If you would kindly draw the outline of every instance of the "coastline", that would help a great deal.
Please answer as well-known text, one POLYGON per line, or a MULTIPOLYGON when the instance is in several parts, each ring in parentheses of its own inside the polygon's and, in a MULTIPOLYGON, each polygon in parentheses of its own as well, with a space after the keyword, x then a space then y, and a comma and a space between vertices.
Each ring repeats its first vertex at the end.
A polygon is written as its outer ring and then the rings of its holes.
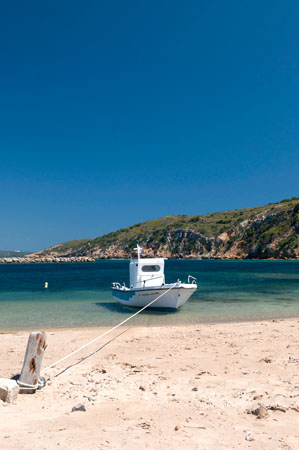
MULTIPOLYGON (((254 318, 234 319, 228 320, 224 319, 222 320, 202 321, 186 323, 184 322, 176 322, 172 324, 170 323, 163 325, 155 323, 143 324, 137 324, 128 322, 125 327, 128 328, 171 328, 175 327, 179 328, 184 327, 193 327, 205 325, 237 324, 250 323, 271 322, 276 321, 295 320, 299 320, 299 312, 298 315, 281 317, 283 316, 274 316, 262 318, 254 318)), ((40 327, 49 333, 51 332, 76 331, 106 330, 118 324, 110 325, 101 325, 81 326, 77 326, 55 327, 51 327, 47 328, 43 327, 40 327)), ((39 327, 28 327, 29 328, 15 329, 10 329, 0 330, 0 335, 7 334, 30 333, 34 329, 39 327)))
MULTIPOLYGON (((107 261, 129 261, 132 259, 128 256, 127 258, 116 258, 110 257, 94 258, 87 256, 77 256, 73 257, 64 256, 42 257, 38 258, 32 257, 4 257, 0 258, 0 264, 7 264, 11 265, 18 264, 35 264, 33 265, 42 264, 81 263, 107 261)), ((259 261, 263 262, 272 261, 293 261, 291 262, 299 261, 299 256, 290 258, 286 257, 280 258, 271 257, 267 258, 253 258, 217 256, 201 257, 189 257, 186 255, 183 257, 162 257, 165 259, 171 261, 226 261, 231 262, 235 261, 239 262, 242 261, 246 262, 251 261, 257 262, 259 261)))
MULTIPOLYGON (((24 449, 28 450, 53 449, 59 445, 65 449, 102 449, 173 448, 174 444, 184 449, 254 448, 275 449, 295 449, 299 439, 298 425, 299 413, 299 384, 298 363, 299 318, 257 321, 159 326, 122 327, 47 373, 52 378, 44 390, 32 395, 19 395, 17 404, 5 404, 0 401, 0 437, 7 450, 24 449), (268 416, 260 420, 245 411, 253 409, 261 402, 268 408, 268 416), (55 378, 57 372, 101 348, 97 353, 55 378), (70 412, 76 403, 85 403, 86 412, 70 412), (105 342, 124 331, 128 330, 105 346, 105 342), (245 440, 250 431, 253 442, 245 440)), ((56 329, 48 331, 48 342, 43 367, 74 350, 100 334, 102 328, 56 329)), ((0 335, 2 359, 0 377, 9 377, 20 371, 28 336, 28 331, 7 332, 0 335)))
MULTIPOLYGON (((143 324, 145 323, 137 324, 128 322, 125 327, 130 329, 133 328, 143 328, 147 329, 155 328, 192 327, 208 325, 220 325, 238 324, 267 322, 291 320, 299 320, 299 312, 298 315, 281 317, 283 316, 274 316, 262 318, 248 318, 240 319, 203 321, 193 322, 188 323, 182 322, 168 323, 164 325, 155 323, 143 324)), ((39 328, 44 330, 48 333, 70 331, 84 331, 107 330, 118 324, 105 325, 77 326, 72 327, 72 326, 58 328, 48 327, 39 327, 39 328)), ((38 327, 28 327, 29 328, 15 329, 0 329, 0 335, 24 333, 29 333, 36 330, 38 327)))

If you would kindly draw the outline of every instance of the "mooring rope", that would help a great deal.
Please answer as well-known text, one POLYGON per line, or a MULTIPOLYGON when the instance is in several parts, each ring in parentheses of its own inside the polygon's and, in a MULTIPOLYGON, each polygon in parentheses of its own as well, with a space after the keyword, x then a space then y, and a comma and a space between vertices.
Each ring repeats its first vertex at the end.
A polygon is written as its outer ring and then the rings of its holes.
POLYGON ((83 357, 77 361, 64 368, 54 375, 53 378, 56 378, 67 371, 68 370, 77 365, 78 365, 95 354, 97 353, 112 342, 112 341, 116 339, 129 330, 129 328, 127 328, 116 335, 106 342, 100 347, 96 350, 86 356, 83 357))
POLYGON ((52 368, 59 363, 66 360, 67 359, 85 348, 90 345, 94 343, 105 336, 109 334, 139 314, 154 303, 159 299, 172 290, 173 288, 178 286, 178 283, 175 283, 168 289, 146 305, 135 313, 112 328, 106 331, 100 335, 89 342, 85 344, 76 350, 61 358, 42 370, 41 374, 52 368))
POLYGON ((20 388, 21 389, 32 390, 37 391, 35 390, 40 389, 44 387, 45 385, 45 380, 39 377, 37 383, 33 385, 34 384, 29 384, 22 382, 18 379, 16 381, 20 388))

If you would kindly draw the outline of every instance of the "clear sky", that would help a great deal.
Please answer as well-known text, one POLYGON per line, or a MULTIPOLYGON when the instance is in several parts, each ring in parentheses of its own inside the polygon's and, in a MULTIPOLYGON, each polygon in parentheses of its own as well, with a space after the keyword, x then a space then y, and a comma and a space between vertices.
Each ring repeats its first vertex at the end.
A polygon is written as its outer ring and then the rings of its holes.
POLYGON ((73 0, 29 1, 13 0, 1 3, 0 22, 0 110, 1 192, 0 249, 38 250, 70 239, 92 237, 142 221, 167 215, 196 214, 259 205, 299 195, 299 149, 298 40, 299 32, 298 1, 225 1, 221 0, 167 1, 73 0))

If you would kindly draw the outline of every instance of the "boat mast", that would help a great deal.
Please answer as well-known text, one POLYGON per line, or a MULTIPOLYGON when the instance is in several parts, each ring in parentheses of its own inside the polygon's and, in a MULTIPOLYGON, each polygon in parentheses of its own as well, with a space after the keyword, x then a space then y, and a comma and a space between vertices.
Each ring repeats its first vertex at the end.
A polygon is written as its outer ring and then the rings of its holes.
POLYGON ((137 242, 137 247, 133 249, 136 250, 137 250, 138 258, 139 261, 140 257, 140 256, 142 252, 142 246, 141 248, 137 242))

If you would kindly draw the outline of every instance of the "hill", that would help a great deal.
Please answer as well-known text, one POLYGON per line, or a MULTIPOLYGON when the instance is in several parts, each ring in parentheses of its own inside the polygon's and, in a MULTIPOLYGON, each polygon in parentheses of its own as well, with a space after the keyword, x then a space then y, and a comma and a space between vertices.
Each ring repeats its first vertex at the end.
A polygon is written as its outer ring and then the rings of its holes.
POLYGON ((172 258, 217 258, 224 259, 228 258, 245 259, 299 259, 299 197, 294 197, 280 202, 251 208, 212 213, 204 215, 190 215, 169 216, 136 224, 116 231, 94 239, 85 239, 69 241, 55 246, 38 253, 39 255, 62 256, 85 256, 89 254, 96 258, 129 258, 135 255, 134 249, 137 241, 144 248, 143 256, 158 256, 172 258))

